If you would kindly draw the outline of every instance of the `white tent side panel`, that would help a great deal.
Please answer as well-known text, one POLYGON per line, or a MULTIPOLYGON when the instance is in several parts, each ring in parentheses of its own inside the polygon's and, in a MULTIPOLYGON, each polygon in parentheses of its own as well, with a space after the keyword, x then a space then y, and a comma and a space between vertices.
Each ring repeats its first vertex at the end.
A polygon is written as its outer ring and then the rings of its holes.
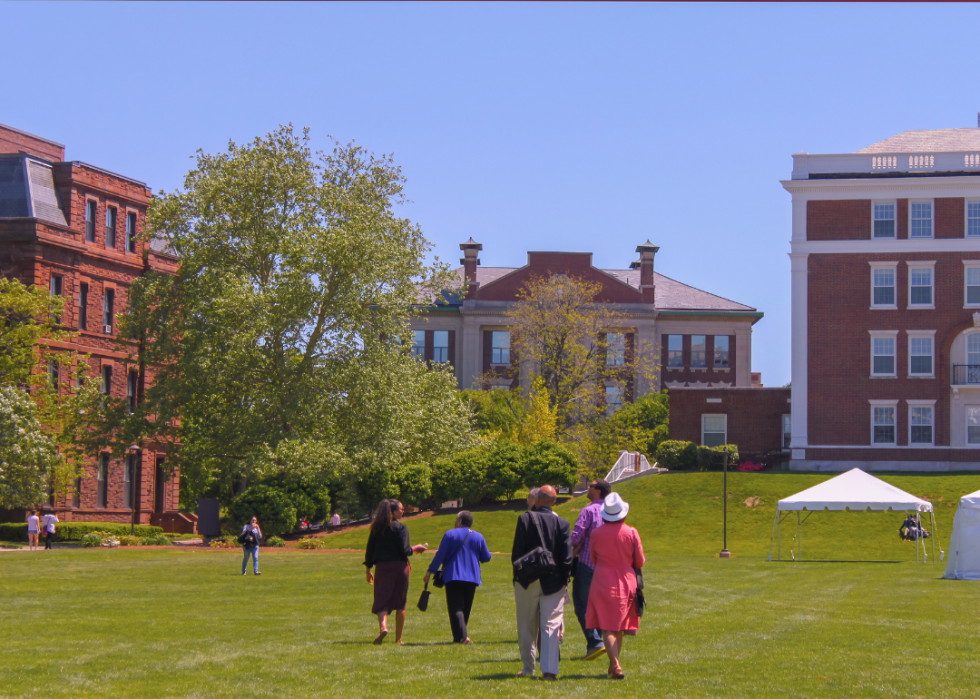
POLYGON ((955 518, 949 548, 947 565, 944 576, 948 579, 969 580, 980 580, 980 491, 962 497, 955 518))

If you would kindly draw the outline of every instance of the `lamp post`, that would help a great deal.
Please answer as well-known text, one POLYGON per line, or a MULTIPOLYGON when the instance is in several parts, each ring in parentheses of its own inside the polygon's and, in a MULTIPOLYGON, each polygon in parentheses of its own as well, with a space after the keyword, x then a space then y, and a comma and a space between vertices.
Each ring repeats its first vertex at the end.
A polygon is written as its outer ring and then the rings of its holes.
POLYGON ((733 555, 727 548, 727 470, 729 454, 727 447, 724 450, 723 475, 723 548, 719 554, 720 558, 729 558, 733 555))

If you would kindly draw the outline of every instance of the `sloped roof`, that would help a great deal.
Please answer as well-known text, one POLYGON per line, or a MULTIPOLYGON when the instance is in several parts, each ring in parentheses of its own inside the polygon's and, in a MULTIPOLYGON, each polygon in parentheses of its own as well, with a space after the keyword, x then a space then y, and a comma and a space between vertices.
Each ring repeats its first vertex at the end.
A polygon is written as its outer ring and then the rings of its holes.
POLYGON ((906 131, 855 152, 859 153, 948 152, 980 150, 980 128, 955 128, 951 129, 917 130, 906 131))
POLYGON ((916 497, 858 468, 855 468, 794 495, 777 501, 777 511, 792 511, 801 510, 816 511, 823 510, 840 511, 844 510, 861 511, 867 510, 882 511, 886 510, 930 512, 934 509, 930 502, 916 497))
POLYGON ((0 217, 20 218, 33 217, 37 219, 62 226, 68 225, 60 208, 50 165, 28 156, 17 155, 0 157, 0 217))

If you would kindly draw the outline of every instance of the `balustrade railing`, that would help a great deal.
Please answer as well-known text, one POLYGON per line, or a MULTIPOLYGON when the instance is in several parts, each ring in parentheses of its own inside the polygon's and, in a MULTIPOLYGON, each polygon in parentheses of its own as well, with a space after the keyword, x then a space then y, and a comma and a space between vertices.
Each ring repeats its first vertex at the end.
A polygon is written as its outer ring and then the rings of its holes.
POLYGON ((951 384, 955 386, 972 385, 976 385, 980 386, 980 365, 953 365, 952 370, 952 379, 951 384))

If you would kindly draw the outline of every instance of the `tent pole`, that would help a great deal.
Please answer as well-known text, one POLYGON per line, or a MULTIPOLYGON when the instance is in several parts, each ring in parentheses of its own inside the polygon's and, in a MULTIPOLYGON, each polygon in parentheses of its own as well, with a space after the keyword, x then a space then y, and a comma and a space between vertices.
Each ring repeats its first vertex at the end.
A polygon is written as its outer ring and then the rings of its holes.
POLYGON ((771 533, 770 546, 768 559, 771 563, 771 551, 772 545, 775 535, 776 526, 776 522, 778 518, 779 511, 777 505, 776 517, 775 517, 771 533))
POLYGON ((921 524, 918 511, 916 513, 916 523, 918 531, 916 542, 917 563, 921 562, 920 561, 919 550, 921 538, 921 524))
POLYGON ((777 550, 778 560, 781 561, 781 520, 779 516, 778 504, 777 506, 777 550))
POLYGON ((935 523, 934 510, 930 514, 932 529, 932 544, 933 562, 936 563, 935 552, 935 541, 938 536, 935 523))
POLYGON ((802 537, 801 532, 800 513, 801 512, 797 511, 798 527, 798 535, 797 539, 798 543, 799 560, 802 560, 802 537))

